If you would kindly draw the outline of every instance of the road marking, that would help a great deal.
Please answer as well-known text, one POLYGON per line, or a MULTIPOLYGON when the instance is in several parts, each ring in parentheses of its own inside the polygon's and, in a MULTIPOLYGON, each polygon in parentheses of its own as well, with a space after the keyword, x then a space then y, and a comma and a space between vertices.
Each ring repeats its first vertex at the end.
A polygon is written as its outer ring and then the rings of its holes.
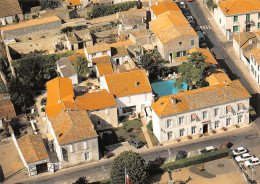
POLYGON ((201 25, 203 26, 198 26, 198 28, 200 28, 202 30, 206 30, 211 29, 211 26, 209 25, 201 25))

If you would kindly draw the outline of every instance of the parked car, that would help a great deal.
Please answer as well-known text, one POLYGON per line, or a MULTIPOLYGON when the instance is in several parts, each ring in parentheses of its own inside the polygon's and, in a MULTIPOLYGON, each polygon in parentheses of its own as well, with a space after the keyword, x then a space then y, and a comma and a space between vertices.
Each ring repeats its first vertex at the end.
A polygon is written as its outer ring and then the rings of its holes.
POLYGON ((131 139, 133 140, 129 140, 128 143, 138 149, 142 147, 144 144, 140 141, 136 139, 131 139))
POLYGON ((185 1, 184 3, 183 1, 179 3, 179 7, 182 9, 185 9, 186 7, 185 1))
POLYGON ((239 148, 235 149, 232 151, 233 155, 236 155, 234 156, 239 155, 249 152, 248 151, 246 148, 242 147, 237 147, 239 148))
POLYGON ((183 159, 187 157, 187 152, 182 150, 178 151, 178 152, 176 156, 175 160, 179 160, 183 159))
POLYGON ((244 162, 244 163, 246 167, 259 165, 260 163, 260 162, 259 158, 255 157, 256 158, 251 158, 251 159, 244 162))
POLYGON ((193 0, 188 0, 188 2, 193 2, 193 0))
POLYGON ((187 15, 189 16, 186 16, 186 20, 187 19, 189 23, 193 25, 195 23, 193 17, 191 15, 187 15))
POLYGON ((200 150, 199 149, 199 154, 203 154, 206 153, 217 150, 217 149, 212 146, 209 146, 204 149, 200 150))
POLYGON ((235 158, 236 161, 239 162, 250 160, 252 158, 254 158, 254 156, 249 154, 250 153, 245 153, 241 155, 236 157, 235 158))
POLYGON ((220 149, 229 148, 230 149, 233 145, 234 144, 228 141, 224 141, 219 148, 220 151, 220 149))

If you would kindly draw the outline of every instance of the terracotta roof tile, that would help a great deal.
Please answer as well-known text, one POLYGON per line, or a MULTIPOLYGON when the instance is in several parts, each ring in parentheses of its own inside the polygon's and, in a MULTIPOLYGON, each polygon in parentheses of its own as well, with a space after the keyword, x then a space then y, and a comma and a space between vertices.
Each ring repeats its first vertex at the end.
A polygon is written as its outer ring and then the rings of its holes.
POLYGON ((145 71, 143 70, 138 70, 134 71, 109 75, 104 76, 107 83, 108 88, 110 92, 114 94, 116 97, 120 97, 134 95, 139 94, 152 92, 151 86, 145 71))
POLYGON ((156 16, 157 16, 170 10, 174 11, 178 11, 181 12, 181 10, 176 3, 172 2, 160 2, 158 5, 152 6, 152 10, 156 16))
POLYGON ((35 162, 42 160, 49 159, 49 157, 46 149, 41 136, 39 134, 31 135, 28 134, 18 139, 17 140, 19 146, 27 164, 35 162))
POLYGON ((86 111, 66 111, 68 112, 63 112, 53 116, 50 119, 52 126, 57 137, 57 139, 60 145, 68 144, 74 142, 85 140, 91 138, 99 137, 98 136, 90 119, 86 111))
POLYGON ((258 0, 227 0, 225 1, 221 1, 218 5, 222 11, 225 15, 229 15, 242 14, 252 12, 260 12, 260 1, 258 0))
MULTIPOLYGON (((240 44, 241 48, 247 47, 250 43, 249 42, 250 38, 253 42, 254 39, 255 43, 257 41, 256 36, 254 32, 241 32, 240 35, 240 44)), ((233 37, 233 38, 238 44, 239 46, 239 33, 235 33, 233 37)))
POLYGON ((18 14, 22 14, 22 11, 18 0, 0 0, 0 17, 5 17, 14 15, 18 14))
POLYGON ((107 92, 107 90, 103 90, 94 92, 88 93, 84 94, 86 95, 76 97, 75 102, 86 109, 87 110, 91 110, 89 111, 100 109, 111 107, 116 107, 116 102, 113 94, 107 92))
POLYGON ((143 37, 148 35, 148 31, 146 29, 144 30, 133 31, 129 34, 131 34, 135 37, 143 37))
POLYGON ((209 49, 205 49, 197 47, 195 47, 191 49, 190 48, 189 53, 196 52, 200 52, 208 58, 204 61, 207 63, 218 65, 218 63, 215 59, 213 55, 211 53, 209 49))
POLYGON ((193 90, 181 92, 171 95, 166 96, 159 98, 156 102, 151 105, 156 114, 160 117, 166 116, 187 111, 214 105, 222 103, 226 103, 237 100, 241 99, 250 98, 250 95, 240 82, 237 80, 222 84, 211 86, 193 90), (177 99, 177 104, 172 103, 172 99, 177 99))
POLYGON ((99 64, 95 65, 97 66, 98 73, 99 71, 99 76, 103 76, 113 74, 113 69, 111 63, 105 63, 103 64, 99 64))
POLYGON ((0 119, 2 119, 11 120, 11 119, 16 117, 16 113, 13 105, 11 101, 10 102, 10 97, 6 94, 0 94, 0 119))
POLYGON ((208 81, 210 86, 215 85, 222 84, 227 82, 231 82, 231 81, 224 71, 221 69, 216 69, 211 75, 206 78, 207 82, 208 81))
POLYGON ((260 48, 257 48, 250 50, 250 53, 258 64, 260 67, 260 48))
POLYGON ((42 18, 29 20, 25 22, 22 22, 17 24, 6 26, 2 28, 0 28, 4 31, 12 30, 14 29, 18 29, 26 27, 33 26, 41 24, 43 24, 56 21, 61 21, 61 19, 56 16, 51 16, 53 17, 42 18))
POLYGON ((81 1, 82 0, 68 0, 66 1, 70 3, 70 6, 77 6, 82 4, 81 1))
POLYGON ((128 53, 127 49, 125 45, 121 45, 123 46, 111 47, 111 57, 114 58, 120 57, 128 55, 128 53))
POLYGON ((117 14, 130 14, 140 12, 146 12, 146 9, 144 8, 140 9, 131 9, 127 11, 117 12, 117 14))
POLYGON ((72 64, 74 65, 76 63, 77 57, 82 57, 86 59, 87 59, 85 53, 76 53, 76 54, 69 56, 68 57, 72 64))
POLYGON ((103 56, 97 57, 94 58, 91 58, 93 64, 98 64, 111 63, 110 57, 107 55, 103 56))

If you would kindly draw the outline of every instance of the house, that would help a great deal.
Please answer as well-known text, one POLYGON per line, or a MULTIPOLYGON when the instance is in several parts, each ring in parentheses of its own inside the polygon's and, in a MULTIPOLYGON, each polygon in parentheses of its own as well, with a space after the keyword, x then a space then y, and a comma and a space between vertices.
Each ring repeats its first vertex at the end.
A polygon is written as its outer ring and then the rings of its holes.
POLYGON ((85 108, 88 112, 88 114, 93 124, 94 124, 95 130, 101 130, 109 128, 118 126, 117 111, 117 106, 116 101, 113 94, 109 93, 107 92, 109 91, 102 89, 104 90, 88 93, 84 94, 86 95, 76 97, 75 102, 79 105, 85 108))
POLYGON ((60 113, 50 117, 48 122, 48 132, 50 132, 53 139, 51 142, 55 151, 60 162, 62 162, 63 168, 70 165, 99 160, 98 136, 90 119, 86 111, 72 111, 68 109, 67 111, 63 111, 60 113))
POLYGON ((67 45, 68 50, 74 50, 83 49, 85 47, 89 47, 93 46, 93 40, 91 35, 89 29, 85 29, 85 30, 76 31, 74 32, 70 32, 65 35, 66 43, 66 47, 67 45))
POLYGON ((258 47, 258 42, 257 34, 253 32, 241 32, 239 36, 239 33, 235 33, 233 37, 233 46, 235 51, 237 55, 244 63, 246 65, 249 67, 250 63, 250 50, 258 47))
POLYGON ((235 80, 229 82, 188 91, 181 92, 159 98, 156 102, 152 104, 152 111, 153 131, 160 143, 189 135, 191 135, 210 133, 211 130, 215 130, 224 127, 228 128, 233 125, 240 124, 245 124, 249 123, 249 100, 251 96, 239 81, 235 80))
POLYGON ((4 25, 15 22, 18 22, 23 19, 22 9, 21 8, 18 0, 0 0, 0 5, 1 3, 0 10, 0 24, 4 25))
MULTIPOLYGON (((85 4, 85 1, 86 0, 67 0, 68 5, 72 7, 78 8, 82 8, 83 7, 83 1, 85 4)), ((84 7, 85 5, 84 3, 84 7)))
POLYGON ((174 5, 177 3, 169 2, 162 2, 152 7, 152 15, 156 16, 149 23, 150 27, 154 35, 152 35, 152 43, 155 48, 157 48, 163 59, 172 63, 175 57, 180 57, 185 55, 191 48, 195 47, 199 47, 199 37, 198 35, 186 19, 177 5, 174 5))
POLYGON ((131 9, 127 11, 118 12, 116 13, 118 21, 119 20, 123 18, 134 17, 134 16, 143 17, 145 20, 147 16, 147 9, 145 8, 141 8, 143 9, 131 9))
POLYGON ((250 51, 250 64, 249 69, 251 74, 256 81, 259 86, 260 86, 260 48, 255 48, 251 50, 250 51))
POLYGON ((135 30, 145 30, 146 28, 146 24, 145 19, 141 16, 134 16, 132 17, 121 18, 120 20, 121 24, 118 24, 118 35, 121 36, 129 36, 130 33, 135 30))
POLYGON ((127 62, 128 62, 129 58, 129 54, 127 49, 125 45, 120 45, 122 46, 117 46, 109 48, 111 49, 111 56, 112 64, 119 65, 121 65, 127 62))
POLYGON ((76 18, 78 17, 77 11, 74 9, 65 9, 61 10, 52 10, 48 12, 45 12, 41 13, 41 11, 39 16, 42 18, 50 17, 52 16, 56 16, 63 20, 66 20, 76 18))
POLYGON ((50 163, 50 161, 49 156, 43 141, 41 135, 37 134, 32 135, 28 134, 25 135, 16 140, 14 136, 13 132, 11 132, 12 134, 13 140, 16 147, 18 151, 20 157, 23 163, 25 168, 26 168, 29 175, 29 176, 33 176, 42 173, 49 171, 53 171, 54 173, 54 168, 52 163, 50 163))
POLYGON ((1 127, 5 126, 2 124, 5 122, 7 122, 11 120, 16 117, 16 114, 13 103, 10 100, 10 96, 7 94, 0 94, 0 127, 1 127))
POLYGON ((218 68, 219 69, 214 69, 208 77, 206 77, 206 79, 209 84, 209 86, 217 85, 219 84, 223 84, 229 82, 231 82, 230 78, 227 75, 223 70, 218 68))
POLYGON ((61 77, 70 78, 72 80, 72 84, 78 84, 78 75, 76 71, 75 70, 75 69, 70 60, 68 57, 61 57, 57 62, 57 70, 61 77))
POLYGON ((151 105, 153 97, 152 96, 152 90, 147 76, 145 70, 137 70, 121 73, 107 75, 100 77, 101 88, 106 90, 110 93, 114 94, 116 100, 118 115, 121 116, 126 116, 134 113, 136 114, 144 112, 144 108, 151 105))
POLYGON ((260 1, 250 0, 228 0, 226 1, 222 1, 218 4, 216 9, 214 9, 214 18, 216 22, 219 26, 221 30, 227 38, 227 39, 231 40, 233 36, 233 34, 237 32, 248 31, 255 31, 259 29, 260 29, 260 1))
POLYGON ((115 73, 113 71, 113 69, 111 63, 105 63, 103 64, 97 64, 96 67, 96 73, 97 77, 99 77, 115 73))
POLYGON ((129 35, 129 39, 136 45, 140 47, 144 45, 151 44, 151 34, 149 30, 135 30, 137 31, 132 31, 129 35))
POLYGON ((9 25, 1 28, 1 34, 4 40, 11 40, 11 39, 26 35, 28 35, 39 32, 47 31, 60 30, 61 28, 61 19, 56 16, 52 16, 54 17, 48 17, 39 19, 35 19, 29 20, 25 22, 12 25, 9 25))

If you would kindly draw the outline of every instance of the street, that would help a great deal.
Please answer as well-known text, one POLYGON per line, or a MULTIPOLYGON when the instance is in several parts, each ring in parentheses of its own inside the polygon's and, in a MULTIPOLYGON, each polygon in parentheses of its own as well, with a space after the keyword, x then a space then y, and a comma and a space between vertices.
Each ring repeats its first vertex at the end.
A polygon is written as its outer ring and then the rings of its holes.
MULTIPOLYGON (((186 142, 175 144, 175 146, 171 145, 160 147, 156 147, 155 149, 149 150, 140 154, 147 160, 154 160, 157 154, 168 159, 169 159, 169 149, 171 153, 170 158, 174 159, 176 155, 179 150, 184 150, 190 152, 191 156, 198 154, 198 149, 202 149, 209 146, 219 147, 223 141, 229 141, 233 143, 233 149, 239 146, 243 146, 249 149, 250 153, 260 157, 260 154, 257 150, 260 143, 260 137, 258 131, 254 125, 251 126, 243 129, 238 129, 232 132, 227 132, 220 134, 214 135, 193 140, 186 142)), ((65 183, 70 183, 74 181, 81 176, 86 176, 89 181, 99 180, 103 178, 107 178, 109 176, 111 160, 106 160, 98 162, 77 167, 58 171, 54 174, 42 175, 37 176, 37 178, 32 177, 30 181, 22 182, 25 183, 38 183, 36 184, 54 183, 58 184, 65 183)), ((260 177, 260 165, 255 168, 256 172, 255 178, 260 177)))

